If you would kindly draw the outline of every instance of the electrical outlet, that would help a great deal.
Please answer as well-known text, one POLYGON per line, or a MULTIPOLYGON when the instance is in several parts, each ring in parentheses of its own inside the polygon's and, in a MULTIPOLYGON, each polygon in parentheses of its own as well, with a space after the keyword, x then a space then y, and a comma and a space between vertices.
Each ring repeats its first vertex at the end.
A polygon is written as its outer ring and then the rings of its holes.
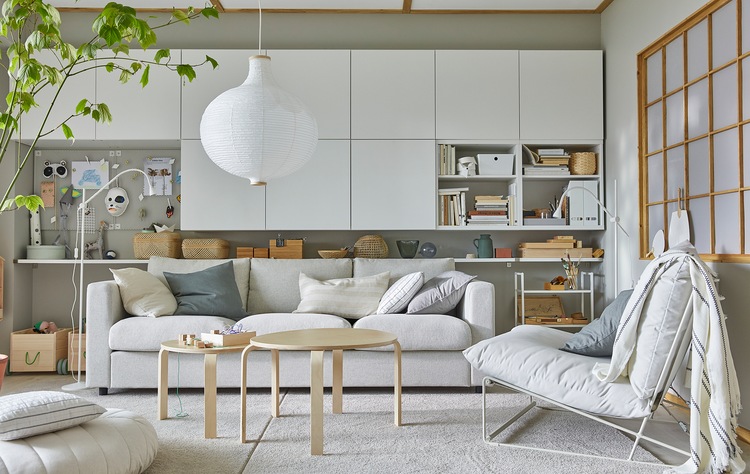
POLYGON ((122 154, 121 150, 116 150, 115 152, 115 156, 117 157, 121 157, 122 155, 122 154))
POLYGON ((506 262, 506 266, 507 268, 511 268, 512 266, 511 262, 506 262))
POLYGON ((114 150, 110 150, 109 152, 109 156, 111 157, 115 157, 115 152, 114 150))
POLYGON ((119 230, 121 229, 121 225, 120 223, 116 223, 115 226, 115 230, 119 230))
POLYGON ((114 230, 114 228, 115 224, 111 223, 108 226, 108 230, 114 230))
POLYGON ((35 157, 39 157, 42 156, 42 151, 40 150, 35 150, 34 155, 35 157))

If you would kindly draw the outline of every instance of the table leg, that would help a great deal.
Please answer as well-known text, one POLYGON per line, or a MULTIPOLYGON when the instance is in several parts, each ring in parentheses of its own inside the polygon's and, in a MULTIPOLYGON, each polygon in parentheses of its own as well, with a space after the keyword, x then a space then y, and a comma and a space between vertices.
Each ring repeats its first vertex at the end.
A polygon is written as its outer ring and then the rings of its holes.
POLYGON ((256 349, 254 346, 247 346, 243 351, 241 357, 241 399, 240 422, 241 426, 240 443, 246 443, 246 422, 247 414, 246 409, 247 387, 247 366, 248 362, 247 359, 250 352, 256 349))
POLYGON ((401 401, 401 384, 402 380, 401 363, 401 346, 396 340, 393 344, 394 350, 394 422, 396 426, 401 426, 402 422, 401 401))
POLYGON ((204 360, 204 426, 205 438, 216 438, 216 423, 216 394, 217 390, 216 375, 216 370, 217 354, 205 354, 204 360))
POLYGON ((323 455, 323 359, 324 351, 311 351, 310 394, 310 433, 311 455, 323 455))
POLYGON ((279 376, 279 350, 275 349, 271 349, 271 358, 272 364, 271 368, 272 382, 271 386, 272 402, 271 412, 273 417, 280 417, 279 376))
POLYGON ((332 413, 339 414, 343 413, 343 391, 342 387, 343 375, 343 350, 333 350, 332 353, 333 364, 332 397, 332 413))
POLYGON ((170 352, 162 348, 159 353, 158 374, 158 386, 157 390, 158 406, 158 419, 161 420, 168 418, 168 353, 170 352))

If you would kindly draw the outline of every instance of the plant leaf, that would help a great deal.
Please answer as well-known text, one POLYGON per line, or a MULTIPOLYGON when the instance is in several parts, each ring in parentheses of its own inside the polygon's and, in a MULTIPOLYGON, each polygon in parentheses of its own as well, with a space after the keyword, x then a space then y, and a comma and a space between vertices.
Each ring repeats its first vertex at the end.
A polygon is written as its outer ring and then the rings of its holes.
POLYGON ((154 61, 159 64, 161 60, 165 58, 169 58, 171 54, 169 49, 160 49, 155 53, 154 57, 154 61))
POLYGON ((82 99, 77 105, 75 110, 76 114, 80 114, 83 113, 89 101, 86 99, 82 99))
POLYGON ((210 18, 213 17, 218 19, 219 15, 218 10, 214 7, 206 7, 201 10, 200 14, 206 18, 210 18))
POLYGON ((190 24, 190 18, 189 20, 188 14, 181 10, 176 9, 172 9, 172 16, 177 20, 186 24, 190 24))
POLYGON ((141 76, 140 80, 140 84, 144 87, 148 84, 149 78, 150 65, 147 65, 144 69, 141 76))
POLYGON ((71 129, 67 124, 63 123, 61 126, 64 135, 66 139, 70 139, 74 141, 75 139, 73 133, 71 129))
POLYGON ((190 83, 196 76, 196 74, 193 67, 189 65, 183 64, 179 64, 176 68, 178 74, 182 77, 186 77, 190 83))
POLYGON ((211 64, 213 69, 216 69, 218 66, 218 62, 213 58, 207 55, 205 57, 207 62, 208 61, 211 64))

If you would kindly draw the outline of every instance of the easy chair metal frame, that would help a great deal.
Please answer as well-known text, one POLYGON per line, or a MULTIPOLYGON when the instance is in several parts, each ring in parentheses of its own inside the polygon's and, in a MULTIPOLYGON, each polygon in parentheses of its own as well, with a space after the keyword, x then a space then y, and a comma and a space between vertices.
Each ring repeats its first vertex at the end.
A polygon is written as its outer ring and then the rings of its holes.
MULTIPOLYGON (((692 314, 685 314, 683 318, 673 341, 665 364, 660 374, 659 380, 650 401, 651 413, 641 419, 640 428, 637 432, 612 422, 595 413, 587 412, 561 403, 546 396, 489 376, 483 377, 482 392, 482 438, 486 444, 497 445, 554 453, 630 462, 634 463, 664 465, 660 463, 637 461, 632 459, 636 449, 641 441, 647 441, 689 457, 690 452, 644 434, 647 422, 652 419, 656 410, 663 402, 667 391, 680 368, 684 356, 689 346, 692 333, 692 314), (626 433, 634 437, 634 443, 627 459, 559 450, 494 441, 494 439, 538 404, 535 399, 542 400, 565 410, 578 414, 626 433), (529 403, 499 427, 490 433, 488 427, 487 404, 487 388, 494 385, 498 385, 529 396, 529 403)), ((684 423, 679 423, 681 428, 686 432, 684 423)), ((671 417, 671 411, 666 410, 671 417)))

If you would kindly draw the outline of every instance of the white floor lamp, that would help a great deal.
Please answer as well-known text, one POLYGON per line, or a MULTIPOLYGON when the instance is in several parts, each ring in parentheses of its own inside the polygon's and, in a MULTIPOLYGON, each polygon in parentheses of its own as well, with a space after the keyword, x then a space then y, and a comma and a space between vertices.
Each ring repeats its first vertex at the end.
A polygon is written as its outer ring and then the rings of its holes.
POLYGON ((103 185, 90 197, 86 199, 86 189, 82 189, 82 201, 78 207, 77 232, 79 236, 79 242, 75 250, 75 258, 79 260, 79 276, 78 299, 79 309, 78 330, 77 373, 77 382, 61 386, 62 390, 69 391, 81 390, 86 388, 86 383, 81 379, 82 357, 82 342, 84 295, 84 282, 85 240, 84 233, 85 229, 84 222, 84 213, 88 204, 119 178, 123 175, 130 172, 138 172, 144 175, 149 187, 149 196, 154 194, 153 186, 149 179, 148 175, 141 169, 131 168, 121 172, 109 181, 103 185))
MULTIPOLYGON (((618 236, 617 227, 621 230, 628 239, 628 254, 630 254, 629 234, 620 223, 620 218, 617 214, 617 183, 615 179, 614 184, 614 214, 599 200, 597 195, 587 188, 576 186, 568 187, 563 193, 560 199, 560 203, 553 213, 553 217, 560 218, 562 214, 562 207, 566 197, 574 190, 580 190, 589 193, 593 199, 609 217, 609 220, 616 225, 614 236, 615 257, 614 274, 615 298, 619 292, 619 257, 618 236)), ((631 286, 632 284, 632 268, 631 270, 631 286)))

